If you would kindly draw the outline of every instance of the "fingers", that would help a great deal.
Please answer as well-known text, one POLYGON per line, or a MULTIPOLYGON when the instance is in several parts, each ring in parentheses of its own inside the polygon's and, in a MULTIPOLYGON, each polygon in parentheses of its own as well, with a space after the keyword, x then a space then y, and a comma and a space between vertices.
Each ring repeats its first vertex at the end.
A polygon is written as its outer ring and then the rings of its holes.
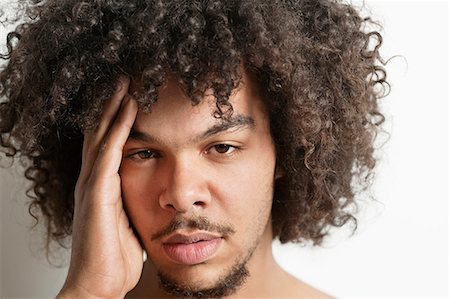
POLYGON ((108 131, 111 125, 112 121, 116 115, 122 103, 125 96, 127 95, 130 82, 129 77, 121 76, 117 85, 116 91, 113 95, 109 102, 106 102, 97 130, 97 134, 94 135, 97 137, 104 137, 108 131))
POLYGON ((116 91, 113 95, 110 100, 105 102, 98 126, 95 130, 85 133, 83 143, 82 162, 82 166, 80 174, 80 177, 88 177, 91 171, 101 145, 115 118, 122 104, 124 98, 128 91, 130 81, 128 77, 121 76, 117 85, 116 91))
POLYGON ((123 148, 126 142, 137 115, 138 107, 136 101, 131 96, 127 95, 124 99, 118 114, 99 149, 97 158, 94 163, 92 174, 97 178, 110 178, 118 175, 123 153, 123 148))

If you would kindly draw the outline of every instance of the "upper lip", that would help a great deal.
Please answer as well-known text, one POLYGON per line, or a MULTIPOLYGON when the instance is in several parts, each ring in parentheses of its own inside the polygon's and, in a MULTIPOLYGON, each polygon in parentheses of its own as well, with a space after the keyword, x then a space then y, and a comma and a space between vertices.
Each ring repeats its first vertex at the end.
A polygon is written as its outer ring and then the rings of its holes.
POLYGON ((201 241, 208 241, 214 239, 221 238, 221 236, 216 235, 209 233, 203 232, 199 232, 197 233, 193 233, 187 234, 177 233, 170 235, 167 239, 163 240, 164 245, 165 244, 189 244, 201 241))

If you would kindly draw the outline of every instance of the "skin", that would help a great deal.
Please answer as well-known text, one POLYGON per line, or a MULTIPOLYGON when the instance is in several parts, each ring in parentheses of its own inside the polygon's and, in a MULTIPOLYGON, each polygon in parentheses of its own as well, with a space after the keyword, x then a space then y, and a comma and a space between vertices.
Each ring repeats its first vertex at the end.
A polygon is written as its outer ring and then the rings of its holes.
POLYGON ((58 297, 63 298, 101 298, 122 297, 137 284, 143 266, 142 249, 129 224, 128 218, 124 212, 121 192, 119 170, 122 157, 122 150, 137 113, 137 103, 127 96, 129 80, 122 77, 117 91, 105 107, 97 130, 85 133, 82 157, 82 166, 75 190, 75 204, 73 228, 71 262, 65 283, 58 297))
MULTIPOLYGON (((247 296, 325 298, 324 294, 290 276, 277 265, 272 254, 272 235, 270 216, 274 181, 281 175, 276 169, 276 155, 269 127, 269 120, 259 93, 250 76, 244 72, 243 83, 229 99, 234 109, 233 116, 253 121, 223 126, 223 120, 214 118, 215 101, 212 95, 207 95, 199 105, 193 106, 172 77, 160 92, 158 101, 148 115, 138 111, 136 102, 128 95, 129 81, 123 77, 116 93, 106 107, 97 130, 86 134, 83 152, 83 164, 75 195, 75 210, 72 257, 68 276, 59 298, 123 298, 130 290, 129 297, 170 297, 157 286, 156 270, 163 271, 175 280, 199 289, 210 287, 236 263, 250 257, 247 265, 250 275, 245 284, 230 298, 247 296), (165 230, 173 219, 194 219, 199 216, 206 218, 212 223, 232 228, 233 233, 223 234, 217 231, 210 231, 222 238, 216 252, 204 262, 190 265, 173 260, 164 249, 165 236, 154 238, 165 230), (144 268, 141 243, 149 255, 149 260, 144 268), (134 226, 137 236, 133 232, 130 221, 134 226)), ((193 228, 180 228, 175 233, 189 234, 201 231, 193 228)))
MULTIPOLYGON (((235 264, 236 260, 243 261, 258 245, 260 238, 270 239, 271 232, 269 223, 275 172, 275 151, 262 104, 254 89, 247 86, 240 88, 231 99, 234 110, 233 118, 239 115, 255 120, 253 125, 234 125, 227 130, 221 130, 205 137, 203 133, 223 122, 211 116, 215 110, 215 99, 209 96, 200 104, 193 107, 190 101, 178 87, 175 80, 170 80, 167 86, 161 91, 159 99, 148 116, 139 112, 133 129, 153 137, 148 140, 130 138, 125 145, 121 173, 124 199, 131 219, 152 261, 157 269, 161 269, 179 282, 183 282, 198 288, 210 287, 235 264), (237 232, 225 238, 218 251, 208 262, 197 265, 185 265, 174 262, 165 254, 162 239, 152 241, 152 236, 165 229, 173 218, 177 216, 189 219, 199 215, 208 218, 214 223, 225 223, 237 232), (141 158, 137 152, 152 150, 153 158, 141 158)), ((268 254, 267 250, 259 250, 254 259, 262 260, 268 254)), ((197 230, 184 229, 176 232, 192 233, 197 230)))

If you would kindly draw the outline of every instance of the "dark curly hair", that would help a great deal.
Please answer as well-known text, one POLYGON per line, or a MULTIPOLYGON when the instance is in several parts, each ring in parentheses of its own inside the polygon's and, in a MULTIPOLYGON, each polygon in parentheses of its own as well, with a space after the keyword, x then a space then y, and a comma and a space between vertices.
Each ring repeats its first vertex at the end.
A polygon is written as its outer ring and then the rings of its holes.
POLYGON ((27 158, 30 162, 24 176, 33 183, 28 193, 31 213, 45 219, 49 240, 61 241, 71 234, 73 213, 74 187, 80 170, 83 132, 95 127, 104 102, 112 95, 119 77, 125 74, 140 83, 141 88, 134 94, 142 110, 148 111, 157 99, 158 89, 165 83, 169 73, 177 74, 179 82, 194 105, 200 102, 205 91, 211 87, 217 100, 217 118, 233 111, 227 99, 242 79, 241 66, 253 74, 263 92, 277 154, 277 164, 285 175, 276 181, 272 210, 273 233, 282 243, 291 241, 320 243, 332 227, 339 227, 348 222, 356 224, 355 212, 348 207, 357 207, 355 182, 367 189, 370 185, 376 160, 374 156, 374 141, 384 120, 378 101, 385 95, 386 73, 378 50, 382 42, 380 32, 367 30, 375 23, 369 18, 363 18, 354 7, 336 0, 144 0, 132 1, 110 0, 81 1, 77 0, 32 0, 24 5, 24 15, 28 18, 7 35, 7 52, 1 56, 6 62, 0 72, 0 143, 6 156, 27 158))

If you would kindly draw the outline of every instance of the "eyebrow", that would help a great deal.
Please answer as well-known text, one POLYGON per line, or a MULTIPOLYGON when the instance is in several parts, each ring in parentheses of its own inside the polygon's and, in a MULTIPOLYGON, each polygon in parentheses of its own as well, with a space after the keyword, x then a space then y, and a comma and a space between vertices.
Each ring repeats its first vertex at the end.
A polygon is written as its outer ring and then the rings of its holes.
MULTIPOLYGON (((198 142, 213 136, 232 129, 237 130, 247 128, 253 129, 255 125, 255 121, 253 117, 242 115, 236 115, 229 118, 224 119, 220 122, 210 127, 205 131, 199 135, 193 138, 193 142, 198 142)), ((149 143, 157 143, 162 144, 163 142, 159 139, 145 132, 139 131, 136 127, 132 127, 128 138, 149 143)))

